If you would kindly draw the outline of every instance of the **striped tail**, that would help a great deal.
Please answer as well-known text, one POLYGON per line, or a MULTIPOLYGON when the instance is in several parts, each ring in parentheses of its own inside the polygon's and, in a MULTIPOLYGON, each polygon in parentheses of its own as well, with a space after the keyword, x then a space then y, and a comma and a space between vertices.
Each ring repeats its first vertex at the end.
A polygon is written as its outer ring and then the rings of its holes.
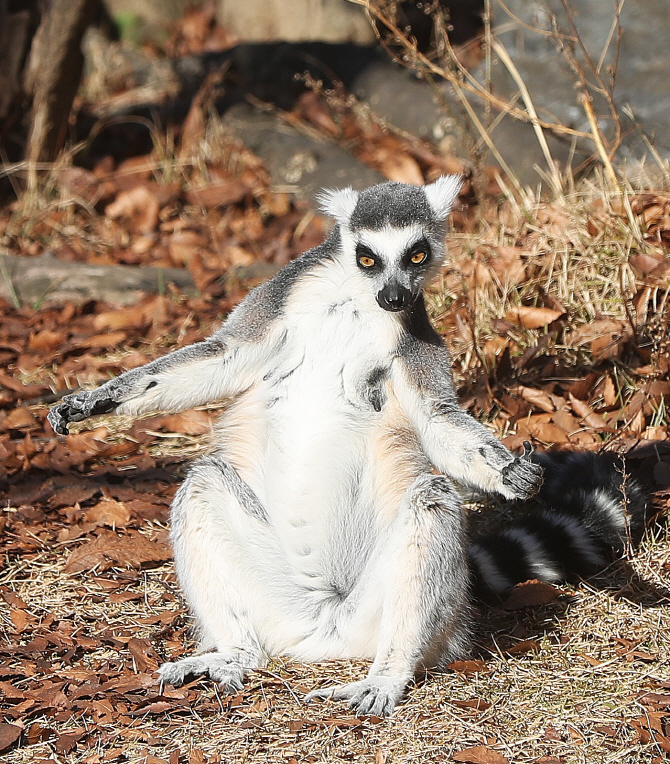
POLYGON ((606 566, 613 556, 623 554, 629 544, 639 541, 644 528, 647 510, 647 500, 642 486, 626 473, 624 459, 613 453, 556 452, 547 454, 534 454, 532 458, 543 466, 545 471, 544 483, 539 495, 541 507, 530 511, 500 530, 477 537, 469 550, 476 592, 483 596, 492 593, 499 595, 518 583, 531 579, 554 582, 591 575, 606 566))

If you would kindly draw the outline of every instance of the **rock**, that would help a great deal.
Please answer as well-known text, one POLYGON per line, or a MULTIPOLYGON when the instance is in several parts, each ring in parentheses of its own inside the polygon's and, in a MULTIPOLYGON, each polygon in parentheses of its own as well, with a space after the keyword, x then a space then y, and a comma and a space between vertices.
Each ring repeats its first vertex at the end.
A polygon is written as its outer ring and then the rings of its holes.
POLYGON ((384 181, 381 174, 364 165, 338 146, 326 141, 318 141, 300 132, 275 115, 261 111, 248 104, 240 104, 228 110, 222 119, 229 129, 266 163, 276 190, 291 193, 299 197, 307 198, 315 205, 316 195, 322 188, 350 186, 359 189, 384 181))
POLYGON ((221 26, 232 32, 242 41, 288 41, 293 42, 317 40, 336 43, 351 42, 364 45, 376 42, 375 32, 368 20, 364 8, 341 0, 243 0, 217 0, 217 19, 221 26))
POLYGON ((59 260, 49 252, 39 257, 19 257, 0 254, 0 297, 11 303, 17 298, 21 304, 54 303, 72 302, 78 304, 90 299, 102 300, 117 305, 129 305, 135 303, 143 293, 161 291, 171 282, 182 292, 195 294, 196 288, 188 271, 174 268, 137 267, 120 265, 104 266, 59 260))
MULTIPOLYGON (((667 0, 637 0, 623 5, 620 19, 623 31, 618 59, 615 93, 615 100, 625 133, 618 158, 626 163, 644 159, 649 152, 635 125, 622 110, 629 105, 637 123, 654 142, 656 148, 663 157, 670 158, 670 92, 667 85, 670 57, 667 41, 670 36, 670 7, 667 0)), ((554 14, 562 32, 570 33, 570 25, 560 0, 539 1, 535 0, 506 0, 506 5, 518 21, 508 15, 498 4, 494 3, 499 40, 506 48, 529 91, 536 109, 542 116, 551 115, 561 123, 589 133, 590 127, 584 111, 577 101, 576 76, 550 36, 531 29, 551 30, 552 20, 547 8, 554 14)), ((612 3, 595 3, 590 0, 570 0, 576 26, 585 48, 597 65, 607 44, 614 17, 612 3)), ((493 60, 492 83, 497 94, 509 97, 519 90, 501 62, 493 60)), ((594 110, 606 135, 612 137, 615 127, 604 98, 594 95, 594 110)), ((604 81, 609 82, 608 68, 614 63, 616 33, 603 59, 602 74, 604 81)), ((578 146, 584 153, 593 154, 594 148, 592 141, 580 141, 578 146)), ((576 45, 578 59, 584 64, 584 58, 576 45)), ((483 66, 477 74, 483 82, 483 66)))

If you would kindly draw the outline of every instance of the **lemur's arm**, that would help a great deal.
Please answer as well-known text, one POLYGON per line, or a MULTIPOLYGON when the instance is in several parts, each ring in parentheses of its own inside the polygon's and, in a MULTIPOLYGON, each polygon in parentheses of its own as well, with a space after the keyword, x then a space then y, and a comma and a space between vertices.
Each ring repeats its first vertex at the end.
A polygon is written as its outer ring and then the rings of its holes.
POLYGON ((70 422, 83 420, 92 415, 114 412, 124 414, 138 415, 152 411, 176 412, 230 397, 250 386, 263 372, 263 366, 270 358, 271 344, 267 342, 242 342, 221 332, 206 340, 177 350, 142 367, 130 370, 91 391, 82 391, 65 396, 60 404, 51 409, 48 418, 55 432, 66 435, 70 422))
POLYGON ((496 439, 490 431, 459 407, 453 388, 450 357, 442 340, 430 325, 422 301, 413 308, 406 338, 401 344, 394 374, 394 389, 418 436, 426 456, 439 471, 464 484, 483 491, 498 493, 509 499, 527 498, 538 491, 542 483, 542 468, 528 459, 528 452, 516 457, 496 439))
POLYGON ((282 330, 278 320, 282 301, 274 298, 277 285, 269 282, 250 294, 234 312, 218 332, 208 339, 177 350, 142 367, 127 371, 92 391, 81 391, 64 397, 61 403, 51 409, 48 418, 55 432, 66 435, 69 423, 83 420, 92 415, 113 412, 136 415, 152 411, 176 412, 231 397, 248 388, 262 377, 282 340, 282 330))

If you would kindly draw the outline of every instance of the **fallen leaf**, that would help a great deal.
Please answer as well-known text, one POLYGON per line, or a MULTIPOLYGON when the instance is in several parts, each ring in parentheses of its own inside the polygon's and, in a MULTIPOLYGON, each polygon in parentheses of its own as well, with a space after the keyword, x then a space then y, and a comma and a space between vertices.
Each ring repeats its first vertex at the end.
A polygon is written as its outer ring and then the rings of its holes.
POLYGON ((378 158, 380 172, 391 181, 393 181, 415 185, 422 185, 424 182, 424 178, 418 163, 408 154, 404 152, 391 152, 378 158))
POLYGON ((508 610, 514 610, 547 604, 553 601, 562 594, 561 590, 549 584, 535 580, 531 580, 526 582, 518 584, 511 590, 503 606, 508 610))
POLYGON ((538 389, 521 386, 519 386, 518 391, 522 398, 535 406, 541 410, 552 414, 556 409, 551 399, 548 394, 538 389))
POLYGON ((97 335, 75 341, 71 347, 74 349, 89 348, 115 348, 120 344, 126 340, 128 336, 126 332, 122 331, 116 331, 97 335))
POLYGON ((10 619, 16 633, 22 633, 30 622, 31 623, 34 619, 26 610, 12 608, 10 611, 10 619))
POLYGON ((63 345, 65 341, 65 336, 62 332, 58 332, 49 330, 44 330, 31 336, 28 342, 28 346, 30 350, 38 352, 49 352, 63 345))
POLYGON ((525 329, 534 329, 543 327, 556 320, 564 314, 560 311, 541 307, 531 307, 521 306, 510 309, 505 315, 504 319, 525 329))
POLYGON ((5 723, 0 723, 0 753, 9 750, 20 737, 22 732, 22 728, 16 725, 5 723))
POLYGON ((6 430, 31 428, 37 426, 37 421, 30 411, 25 407, 18 407, 11 411, 2 421, 0 429, 6 430))
POLYGON ((536 440, 548 445, 554 445, 560 443, 568 443, 569 439, 565 431, 551 422, 535 421, 531 419, 527 424, 528 430, 536 440))
POLYGON ((156 671, 158 667, 158 656, 151 642, 147 639, 131 638, 128 642, 128 648, 134 659, 137 667, 140 672, 145 673, 156 671))
POLYGON ((106 525, 110 527, 124 527, 130 522, 131 514, 124 504, 113 499, 103 499, 99 503, 87 510, 84 516, 85 523, 93 523, 99 525, 106 525))
POLYGON ((454 661, 447 665, 448 668, 459 674, 467 675, 484 672, 486 669, 485 661, 481 660, 457 660, 459 661, 454 661))
POLYGON ((630 327, 625 322, 612 319, 601 319, 579 327, 570 333, 566 343, 576 348, 588 344, 595 360, 599 361, 619 355, 625 343, 632 334, 630 327))
POLYGON ((189 204, 203 207, 208 210, 241 202, 250 192, 249 186, 245 183, 235 179, 231 179, 220 183, 204 187, 189 190, 186 194, 186 199, 189 204))
POLYGON ((619 736, 616 730, 610 726, 606 725, 596 725, 594 728, 595 731, 601 734, 605 735, 614 739, 617 739, 619 736))
POLYGON ((457 762, 465 762, 468 764, 509 764, 509 760, 497 751, 493 750, 486 746, 474 746, 476 747, 466 748, 452 754, 452 759, 457 762))
POLYGON ((146 233, 156 230, 159 220, 160 204, 156 194, 146 185, 139 185, 131 189, 119 193, 114 201, 105 208, 105 215, 112 219, 125 219, 133 231, 137 232, 146 233))
POLYGON ((658 258, 644 254, 639 254, 630 258, 630 263, 642 276, 646 276, 665 265, 665 261, 660 256, 658 258))
POLYGON ((13 685, 9 682, 0 682, 0 692, 5 699, 10 700, 24 700, 26 696, 24 692, 13 685))
POLYGON ((526 270, 521 255, 523 250, 517 247, 499 246, 495 248, 495 255, 488 261, 488 265, 495 274, 502 285, 508 284, 517 285, 526 280, 526 270))
POLYGON ((608 372, 605 378, 603 392, 603 398, 606 406, 611 407, 615 405, 617 401, 617 395, 615 386, 611 376, 608 372))
POLYGON ((475 698, 468 700, 455 700, 451 701, 452 704, 460 708, 465 708, 477 710, 482 711, 488 710, 491 706, 491 704, 479 698, 475 698))
POLYGON ((79 731, 68 733, 59 734, 54 744, 56 751, 61 754, 64 755, 69 753, 76 748, 78 741, 82 739, 86 733, 83 729, 79 731))
POLYGON ((115 332, 122 329, 141 328, 148 323, 148 319, 144 305, 136 305, 138 306, 127 307, 122 310, 107 311, 99 314, 93 319, 93 326, 97 331, 108 330, 115 332))
POLYGON ((9 589, 3 586, 0 590, 0 595, 6 603, 15 608, 24 609, 28 609, 28 605, 24 600, 9 589))
POLYGON ((172 554, 167 544, 150 540, 136 531, 122 537, 111 531, 104 531, 92 540, 75 549, 71 554, 65 567, 65 572, 74 573, 89 570, 96 568, 100 571, 106 570, 116 565, 136 568, 149 563, 164 562, 171 558, 172 554))
POLYGON ((568 393, 568 398, 573 411, 587 424, 594 429, 602 429, 606 426, 604 421, 601 416, 592 411, 588 404, 580 400, 570 393, 568 393))
POLYGON ((529 652, 538 652, 540 649, 540 644, 535 640, 530 639, 528 640, 523 640, 506 649, 504 652, 511 655, 523 654, 529 652))

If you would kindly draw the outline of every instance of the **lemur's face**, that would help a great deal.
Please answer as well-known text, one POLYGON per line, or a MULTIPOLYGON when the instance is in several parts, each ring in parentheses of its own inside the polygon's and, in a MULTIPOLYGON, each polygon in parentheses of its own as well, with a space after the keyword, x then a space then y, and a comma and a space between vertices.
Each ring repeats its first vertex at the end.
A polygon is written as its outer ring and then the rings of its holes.
POLYGON ((417 224, 399 228, 386 225, 380 230, 359 230, 354 235, 356 265, 360 273, 368 279, 378 304, 384 310, 396 312, 404 310, 414 302, 427 282, 432 276, 441 261, 441 252, 435 253, 435 244, 431 245, 429 233, 417 224))
POLYGON ((382 183, 359 193, 350 188, 337 191, 324 191, 321 197, 322 208, 339 223, 343 256, 368 282, 379 306, 387 311, 398 312, 408 308, 417 298, 426 284, 437 272, 442 262, 445 222, 461 186, 461 178, 457 176, 444 176, 432 183, 422 187, 393 182, 382 183))

